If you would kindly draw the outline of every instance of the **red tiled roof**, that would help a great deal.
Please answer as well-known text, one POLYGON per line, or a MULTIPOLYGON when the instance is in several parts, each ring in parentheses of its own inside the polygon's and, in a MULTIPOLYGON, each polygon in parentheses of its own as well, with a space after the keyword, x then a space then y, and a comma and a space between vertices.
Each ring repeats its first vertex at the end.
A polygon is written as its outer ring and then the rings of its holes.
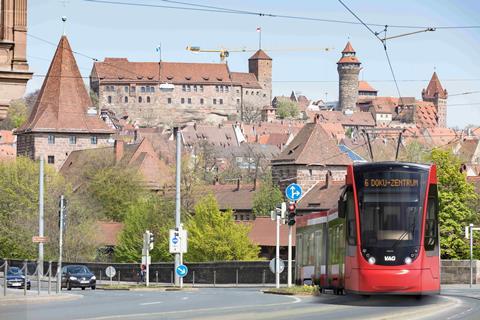
POLYGON ((370 85, 367 81, 359 81, 358 90, 359 91, 376 92, 378 91, 370 85))
POLYGON ((227 65, 222 63, 191 63, 169 62, 161 62, 159 67, 159 62, 131 62, 124 58, 105 58, 104 62, 95 62, 92 72, 92 76, 97 77, 102 81, 109 81, 116 82, 120 81, 131 82, 158 82, 160 73, 160 81, 165 83, 182 84, 195 83, 216 84, 232 84, 227 65))
POLYGON ((344 153, 340 152, 335 139, 330 137, 328 133, 323 129, 320 123, 307 123, 278 157, 273 160, 271 164, 288 162, 287 163, 314 165, 347 165, 353 163, 344 153))
POLYGON ((235 72, 231 72, 230 74, 232 82, 239 84, 246 88, 260 89, 262 88, 258 82, 256 77, 255 74, 251 73, 235 72))
MULTIPOLYGON (((336 208, 338 204, 338 200, 345 186, 345 181, 330 181, 327 186, 325 181, 319 182, 311 189, 299 200, 297 208, 300 210, 307 210, 305 211, 314 210, 316 211, 321 210, 328 210, 336 208)), ((329 179, 333 179, 330 176, 329 179)))
MULTIPOLYGON (((235 210, 246 210, 251 211, 253 206, 253 199, 255 194, 255 190, 253 190, 253 185, 249 184, 245 185, 240 184, 240 189, 238 190, 236 185, 222 185, 218 184, 208 186, 208 188, 214 195, 216 199, 221 210, 226 210, 230 209, 235 210)), ((259 186, 257 185, 257 191, 259 186)))
POLYGON ((375 126, 375 120, 370 112, 355 112, 350 115, 346 115, 339 111, 326 111, 322 110, 322 111, 309 112, 309 115, 313 118, 318 117, 318 121, 324 123, 340 123, 344 126, 375 126))
POLYGON ((263 50, 259 49, 248 59, 250 60, 272 60, 263 50))
POLYGON ((62 36, 41 89, 28 121, 17 130, 16 133, 29 132, 68 132, 91 133, 114 133, 101 119, 97 114, 89 115, 87 113, 88 108, 92 107, 92 103, 78 68, 69 43, 66 36, 62 36))
POLYGON ((118 236, 123 228, 123 223, 117 222, 101 221, 97 221, 98 233, 98 238, 97 240, 100 245, 115 246, 118 241, 118 236))
POLYGON ((427 98, 434 98, 435 94, 438 94, 439 98, 445 99, 447 98, 447 94, 446 90, 444 90, 436 73, 437 72, 434 72, 430 81, 427 87, 423 92, 423 96, 427 98))
POLYGON ((438 125, 436 109, 432 102, 417 101, 415 111, 415 122, 417 127, 426 128, 436 127, 438 125))
MULTIPOLYGON (((269 217, 257 217, 254 221, 244 222, 243 223, 251 224, 252 228, 249 233, 249 237, 252 242, 260 246, 276 246, 276 222, 269 217)), ((284 224, 280 224, 280 246, 288 246, 288 225, 284 224)), ((292 228, 292 245, 295 246, 295 242, 296 236, 295 228, 292 228)))
POLYGON ((345 47, 342 52, 343 53, 355 53, 355 51, 352 46, 350 42, 351 41, 348 41, 345 47))
POLYGON ((337 63, 337 64, 350 63, 360 63, 360 61, 356 58, 358 57, 352 56, 343 56, 337 63))

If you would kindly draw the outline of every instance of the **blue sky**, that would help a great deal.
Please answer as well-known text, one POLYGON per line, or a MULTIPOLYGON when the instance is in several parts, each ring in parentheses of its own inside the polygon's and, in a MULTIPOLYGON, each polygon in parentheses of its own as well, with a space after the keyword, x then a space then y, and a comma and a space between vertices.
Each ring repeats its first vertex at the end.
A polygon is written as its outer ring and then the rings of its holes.
MULTIPOLYGON (((262 27, 262 46, 273 59, 273 95, 289 94, 293 89, 313 99, 337 100, 338 91, 336 63, 345 44, 350 39, 363 68, 360 78, 368 81, 384 96, 398 96, 381 44, 364 26, 255 16, 156 8, 137 7, 95 3, 82 0, 29 0, 28 34, 57 43, 63 31, 61 16, 67 16, 66 32, 73 50, 101 60, 105 57, 126 57, 132 61, 157 61, 156 45, 162 42, 163 61, 208 62, 219 62, 218 56, 213 53, 194 54, 185 50, 186 45, 195 45, 205 48, 258 49, 258 26, 262 27), (268 49, 296 49, 334 47, 333 51, 268 51, 268 49)), ((422 88, 426 87, 435 67, 444 87, 451 94, 480 91, 480 29, 439 29, 434 31, 391 40, 387 44, 402 96, 414 96, 420 99, 422 88), (401 80, 427 80, 423 81, 405 81, 401 80)), ((480 25, 480 1, 473 0, 455 1, 420 1, 410 0, 396 1, 366 0, 362 1, 344 0, 346 4, 366 22, 393 25, 450 26, 480 25)), ((307 1, 267 0, 263 1, 243 0, 216 1, 184 0, 206 5, 219 6, 243 10, 298 16, 356 21, 337 0, 307 1)), ((480 125, 480 93, 465 95, 451 96, 448 101, 448 125, 462 127, 468 124, 480 125)), ((27 92, 40 88, 54 52, 55 47, 31 37, 27 37, 27 54, 31 70, 37 74, 28 84, 27 92)), ((231 53, 228 62, 231 71, 247 71, 249 53, 231 53)), ((82 75, 88 76, 93 63, 90 59, 76 55, 82 75)), ((171 5, 160 0, 118 0, 123 2, 171 5)), ((389 28, 390 36, 413 30, 389 28)), ((376 31, 382 31, 382 27, 372 27, 376 31)))

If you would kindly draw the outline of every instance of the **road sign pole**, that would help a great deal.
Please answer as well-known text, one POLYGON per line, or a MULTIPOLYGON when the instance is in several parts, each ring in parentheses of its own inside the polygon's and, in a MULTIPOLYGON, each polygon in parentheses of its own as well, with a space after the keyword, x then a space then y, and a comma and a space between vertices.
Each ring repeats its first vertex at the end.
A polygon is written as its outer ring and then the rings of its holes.
POLYGON ((287 286, 290 287, 292 286, 292 227, 290 224, 288 227, 288 270, 288 281, 287 286))
POLYGON ((279 273, 280 267, 280 221, 280 217, 277 213, 276 218, 276 253, 275 270, 276 284, 276 288, 280 288, 280 271, 279 273))
POLYGON ((470 288, 472 288, 473 280, 473 224, 471 224, 469 225, 470 229, 470 288))
MULTIPOLYGON (((179 282, 180 289, 181 288, 183 288, 183 277, 180 277, 179 282)), ((181 253, 179 254, 180 258, 180 265, 183 265, 183 253, 181 253)))
MULTIPOLYGON (((180 227, 181 219, 180 213, 181 205, 180 191, 181 183, 181 149, 182 145, 181 140, 181 134, 180 129, 178 126, 176 129, 176 194, 175 223, 176 229, 179 230, 181 226, 180 227)), ((176 270, 178 266, 182 264, 182 257, 180 253, 175 253, 175 270, 176 270)), ((181 277, 178 276, 176 272, 175 273, 175 286, 181 286, 181 277)))
POLYGON ((57 292, 58 294, 61 290, 61 279, 62 275, 61 274, 62 264, 63 244, 63 228, 64 222, 63 224, 63 219, 64 213, 63 215, 64 203, 64 197, 65 196, 61 195, 60 200, 60 215, 59 220, 60 218, 59 235, 59 257, 57 267, 57 292))

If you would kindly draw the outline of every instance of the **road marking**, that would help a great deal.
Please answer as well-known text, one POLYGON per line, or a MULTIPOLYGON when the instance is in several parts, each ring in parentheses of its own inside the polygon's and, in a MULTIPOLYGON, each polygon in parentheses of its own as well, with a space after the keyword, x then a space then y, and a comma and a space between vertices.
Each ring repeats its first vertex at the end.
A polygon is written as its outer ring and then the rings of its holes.
POLYGON ((160 304, 164 302, 162 301, 158 301, 156 302, 152 302, 140 303, 140 305, 149 305, 160 304))
POLYGON ((116 315, 104 316, 85 318, 78 318, 75 320, 97 320, 120 319, 124 319, 159 316, 172 314, 187 313, 193 313, 215 311, 223 311, 239 309, 252 308, 261 308, 295 304, 301 301, 301 299, 297 297, 289 296, 281 296, 283 297, 290 298, 294 300, 291 302, 287 302, 266 304, 248 305, 244 305, 224 307, 218 307, 204 308, 181 310, 158 312, 146 313, 128 314, 116 315))
POLYGON ((182 297, 181 300, 188 300, 190 298, 186 297, 182 297))

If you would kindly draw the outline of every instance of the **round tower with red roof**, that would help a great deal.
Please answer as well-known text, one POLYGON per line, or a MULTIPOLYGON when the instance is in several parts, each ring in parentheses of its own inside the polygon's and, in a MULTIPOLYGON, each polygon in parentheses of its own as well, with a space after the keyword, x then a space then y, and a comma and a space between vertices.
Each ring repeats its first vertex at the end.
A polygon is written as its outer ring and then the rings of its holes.
POLYGON ((337 63, 337 68, 339 76, 339 103, 338 110, 343 111, 347 110, 351 111, 355 110, 358 97, 358 81, 359 73, 361 69, 360 65, 361 65, 360 61, 356 58, 356 53, 349 41, 343 50, 341 59, 337 63))

